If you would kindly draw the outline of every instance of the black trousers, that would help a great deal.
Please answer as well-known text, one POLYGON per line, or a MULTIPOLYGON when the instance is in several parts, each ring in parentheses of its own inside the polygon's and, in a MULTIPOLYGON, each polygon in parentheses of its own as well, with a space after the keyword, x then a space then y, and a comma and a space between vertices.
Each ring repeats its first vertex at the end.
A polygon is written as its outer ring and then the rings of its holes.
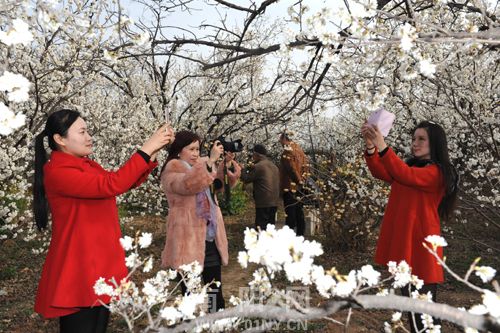
MULTIPOLYGON (((211 313, 216 312, 221 309, 225 309, 225 301, 222 292, 222 283, 218 288, 215 283, 211 283, 209 287, 212 290, 207 292, 208 296, 208 312, 211 313)), ((204 267, 202 274, 203 283, 206 284, 212 281, 217 281, 221 282, 221 265, 217 265, 219 266, 204 267)), ((180 284, 182 293, 184 295, 188 294, 186 285, 183 282, 180 284)), ((178 275, 179 280, 181 275, 178 275)))
POLYGON ((275 224, 277 207, 259 207, 261 208, 256 208, 255 225, 256 229, 258 226, 261 230, 265 230, 268 223, 269 224, 275 224))
POLYGON ((286 215, 286 225, 292 229, 296 229, 296 234, 303 237, 305 230, 305 221, 302 202, 298 201, 293 193, 289 192, 284 192, 283 195, 284 206, 286 215))
MULTIPOLYGON (((215 241, 205 241, 205 252, 204 267, 202 273, 203 284, 206 284, 215 281, 221 282, 221 258, 216 246, 215 241)), ((225 308, 225 302, 222 291, 222 283, 218 288, 215 282, 209 285, 210 290, 207 292, 208 296, 208 312, 211 313, 225 308)), ((181 290, 184 296, 187 294, 187 288, 185 284, 181 282, 181 290)), ((177 276, 180 280, 180 275, 177 276)))
POLYGON ((91 307, 81 308, 81 310, 75 313, 65 316, 61 316, 59 320, 60 324, 60 333, 105 333, 106 331, 109 319, 109 310, 103 306, 91 307))
MULTIPOLYGON (((422 331, 424 327, 422 322, 421 313, 415 313, 409 312, 408 317, 410 325, 411 333, 414 333, 422 331)), ((419 291, 420 294, 426 294, 431 291, 433 302, 436 302, 437 290, 437 284, 424 284, 419 291)), ((409 291, 407 286, 401 289, 402 295, 408 297, 410 296, 409 291)), ((441 321, 437 318, 433 318, 434 324, 439 325, 441 321)), ((412 285, 411 292, 416 290, 412 285)))

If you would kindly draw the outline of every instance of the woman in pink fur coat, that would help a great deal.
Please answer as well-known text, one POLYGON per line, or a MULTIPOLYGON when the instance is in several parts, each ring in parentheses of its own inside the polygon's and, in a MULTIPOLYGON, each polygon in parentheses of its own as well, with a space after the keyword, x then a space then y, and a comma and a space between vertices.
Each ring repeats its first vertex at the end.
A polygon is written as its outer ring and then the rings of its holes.
MULTIPOLYGON (((214 193, 221 190, 220 181, 216 181, 217 175, 221 173, 216 164, 223 153, 223 147, 217 141, 211 149, 209 157, 200 157, 200 137, 195 133, 188 131, 181 131, 176 134, 175 139, 169 148, 168 157, 161 174, 161 184, 167 198, 169 209, 167 220, 167 229, 166 242, 162 255, 162 266, 177 269, 182 265, 198 261, 203 267, 202 277, 205 284, 214 281, 221 282, 221 265, 228 265, 228 245, 223 218, 214 193)), ((213 312, 225 308, 225 303, 222 293, 222 285, 217 286, 214 282, 211 286, 212 290, 209 294, 209 311, 213 312)), ((226 159, 226 163, 229 167, 227 172, 230 185, 235 185, 241 173, 241 168, 235 161, 226 159)), ((182 292, 186 294, 186 286, 181 284, 182 292)))

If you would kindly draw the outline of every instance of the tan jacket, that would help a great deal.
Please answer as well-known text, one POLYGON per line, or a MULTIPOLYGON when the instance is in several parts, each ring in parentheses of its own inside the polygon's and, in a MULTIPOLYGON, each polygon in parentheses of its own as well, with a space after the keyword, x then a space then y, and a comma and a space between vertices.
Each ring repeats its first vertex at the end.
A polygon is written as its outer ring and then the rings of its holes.
MULTIPOLYGON (((196 260, 203 267, 205 255, 206 221, 198 217, 196 211, 196 194, 202 191, 212 184, 216 176, 217 170, 209 173, 206 168, 206 158, 201 158, 190 170, 184 162, 175 159, 170 161, 161 175, 161 186, 167 198, 169 209, 167 220, 166 242, 162 255, 162 266, 176 269, 181 265, 190 263, 196 260)), ((215 241, 224 266, 228 264, 228 245, 223 218, 219 207, 217 207, 217 229, 215 241)), ((237 180, 235 176, 230 181, 233 186, 237 180)))
POLYGON ((295 192, 298 189, 298 185, 302 183, 305 178, 305 174, 309 172, 308 159, 304 152, 298 144, 292 141, 291 140, 290 145, 284 147, 280 162, 280 188, 282 192, 287 191, 295 192))

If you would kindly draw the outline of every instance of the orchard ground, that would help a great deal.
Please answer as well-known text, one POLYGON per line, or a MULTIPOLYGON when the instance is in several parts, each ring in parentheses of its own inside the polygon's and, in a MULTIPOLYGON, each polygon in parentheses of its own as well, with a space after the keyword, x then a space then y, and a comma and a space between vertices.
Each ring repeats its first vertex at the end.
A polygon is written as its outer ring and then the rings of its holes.
MULTIPOLYGON (((0 332, 58 332, 58 320, 44 320, 33 311, 33 304, 44 256, 31 254, 30 245, 20 240, 2 240, 0 265, 0 332)), ((485 226, 485 218, 471 214, 468 224, 453 224, 444 226, 444 235, 450 245, 445 250, 448 264, 460 275, 464 276, 470 264, 478 256, 482 256, 481 263, 498 269, 500 265, 499 253, 500 241, 495 225, 485 226)), ((243 233, 246 227, 253 227, 254 209, 250 202, 243 212, 235 216, 226 216, 225 220, 229 242, 230 262, 228 266, 223 268, 223 289, 226 300, 232 295, 238 296, 241 288, 246 288, 255 267, 241 268, 236 260, 238 252, 243 249, 243 233)), ((135 276, 134 280, 138 282, 153 275, 158 268, 160 254, 165 240, 165 222, 163 217, 145 217, 135 218, 123 228, 124 234, 132 236, 139 230, 153 233, 153 245, 142 254, 154 254, 156 268, 145 276, 135 276)), ((377 231, 364 252, 334 252, 324 247, 325 253, 319 259, 319 263, 328 268, 335 266, 341 273, 346 274, 352 269, 359 268, 365 264, 372 264, 377 231)), ((438 289, 438 302, 460 307, 469 307, 480 302, 479 295, 456 281, 447 273, 446 282, 438 289)), ((392 311, 365 311, 355 310, 350 321, 348 332, 383 332, 383 322, 391 319, 392 311)), ((277 326, 276 331, 343 332, 343 326, 324 320, 304 324, 292 323, 277 326)), ((112 315, 108 332, 127 332, 125 323, 120 317, 112 315)), ((311 295, 310 306, 320 305, 324 301, 312 287, 309 291, 311 295)), ((464 332, 460 328, 447 322, 442 322, 443 332, 464 332)), ((284 288, 290 286, 283 277, 279 278, 273 283, 275 287, 284 288)), ((335 320, 346 321, 347 310, 333 316, 335 320)), ((284 218, 282 206, 279 211, 278 226, 282 226, 284 218)), ((321 234, 309 238, 324 243, 321 234)), ((476 284, 481 285, 480 279, 473 275, 471 280, 476 284)), ((252 326, 254 322, 247 321, 247 326, 252 326)), ((378 267, 378 271, 387 271, 382 267, 378 267)))

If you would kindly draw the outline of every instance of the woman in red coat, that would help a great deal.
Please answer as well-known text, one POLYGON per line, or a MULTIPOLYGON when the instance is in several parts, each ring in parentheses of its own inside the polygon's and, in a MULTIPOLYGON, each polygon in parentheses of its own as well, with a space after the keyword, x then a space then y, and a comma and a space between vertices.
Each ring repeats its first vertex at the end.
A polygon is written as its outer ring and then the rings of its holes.
POLYGON ((109 316, 108 310, 100 302, 109 303, 109 298, 99 297, 94 293, 93 286, 101 276, 107 280, 113 278, 118 282, 127 275, 124 251, 119 242, 121 235, 115 197, 142 183, 157 164, 156 155, 161 148, 173 140, 173 131, 166 125, 162 127, 116 172, 105 171, 99 164, 86 157, 92 153, 92 139, 88 132, 85 122, 76 111, 64 109, 53 113, 48 118, 44 129, 35 139, 35 180, 33 188, 35 221, 39 229, 45 229, 47 225, 49 208, 52 216, 52 228, 51 241, 43 268, 35 303, 35 311, 47 318, 60 317, 60 332, 105 333, 109 316), (45 136, 52 151, 48 162, 44 144, 45 136))
MULTIPOLYGON (((362 132, 366 145, 365 158, 370 171, 373 176, 391 184, 391 192, 384 216, 377 245, 375 260, 378 264, 386 265, 390 261, 399 262, 404 259, 412 269, 412 273, 424 281, 424 285, 419 292, 424 293, 431 292, 435 302, 437 284, 443 282, 443 270, 436 260, 422 245, 426 236, 431 235, 440 235, 440 218, 447 219, 452 212, 456 198, 457 188, 457 178, 456 173, 449 159, 446 136, 442 127, 432 122, 424 121, 417 125, 414 131, 411 149, 413 156, 404 163, 386 144, 382 135, 375 125, 363 124, 362 132)), ((419 331, 423 328, 421 318, 416 318, 416 324, 419 331)), ((408 295, 408 287, 402 288, 403 294, 408 295)), ((415 325, 411 325, 412 332, 415 332, 415 325)), ((438 253, 442 258, 442 251, 440 247, 438 253)))

